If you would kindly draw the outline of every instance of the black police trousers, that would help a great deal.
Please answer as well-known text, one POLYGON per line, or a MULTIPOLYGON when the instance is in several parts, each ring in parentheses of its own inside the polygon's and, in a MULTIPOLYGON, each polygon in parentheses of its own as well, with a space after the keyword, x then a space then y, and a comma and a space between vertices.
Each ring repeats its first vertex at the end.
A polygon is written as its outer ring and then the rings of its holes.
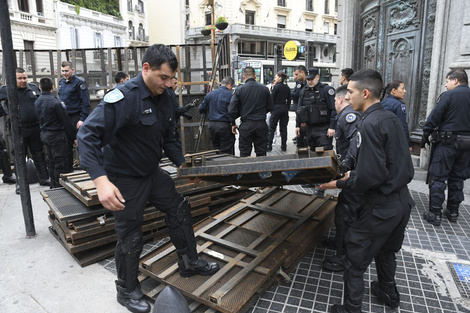
POLYGON ((347 260, 344 275, 344 305, 349 312, 359 312, 364 294, 364 284, 363 275, 374 258, 376 264, 377 274, 379 282, 395 282, 396 263, 395 255, 401 248, 403 242, 405 229, 409 219, 414 202, 410 195, 407 187, 386 196, 375 194, 365 194, 363 207, 358 212, 357 217, 348 229, 345 238, 345 243, 347 260))
POLYGON ((251 155, 253 144, 256 156, 266 156, 267 151, 268 131, 268 127, 266 122, 263 118, 263 120, 247 120, 242 122, 239 127, 239 148, 241 157, 247 157, 251 155))
POLYGON ((284 104, 282 105, 275 105, 274 109, 271 114, 269 121, 269 134, 267 142, 269 147, 271 147, 278 122, 279 122, 279 126, 281 135, 281 149, 286 151, 287 141, 287 128, 289 120, 288 111, 288 107, 284 104))
POLYGON ((334 221, 336 230, 335 234, 335 238, 336 256, 344 256, 344 239, 346 232, 348 228, 356 219, 357 214, 363 206, 363 195, 358 193, 353 192, 348 190, 342 190, 339 194, 337 203, 335 207, 335 216, 334 221))
POLYGON ((428 171, 429 171, 430 181, 429 185, 430 191, 430 203, 433 208, 438 208, 442 209, 442 205, 445 199, 446 180, 447 181, 448 193, 447 206, 449 207, 457 208, 464 199, 463 189, 465 180, 470 177, 470 151, 459 150, 453 147, 453 145, 448 145, 437 143, 428 171))
POLYGON ((54 131, 42 130, 41 133, 41 139, 45 146, 48 157, 47 167, 49 172, 49 176, 51 180, 51 187, 54 188, 60 187, 59 180, 61 173, 66 173, 67 161, 67 141, 65 133, 63 130, 54 131))
POLYGON ((232 128, 229 122, 217 121, 210 121, 209 125, 209 129, 211 138, 212 146, 214 149, 218 149, 222 152, 234 155, 235 153, 234 146, 235 140, 235 136, 232 132, 232 128))
POLYGON ((136 177, 120 175, 108 174, 109 180, 119 189, 125 200, 125 208, 121 211, 114 211, 115 223, 115 230, 118 238, 115 250, 115 256, 118 279, 125 282, 127 291, 132 292, 138 285, 137 275, 138 277, 139 258, 143 248, 143 238, 142 227, 144 210, 148 202, 166 214, 165 219, 171 240, 175 247, 178 255, 188 255, 191 261, 198 258, 191 218, 191 209, 187 200, 176 191, 174 182, 168 174, 159 167, 149 175, 142 177, 136 177))
POLYGON ((325 150, 333 150, 333 137, 328 137, 327 132, 330 124, 318 124, 320 125, 312 124, 307 124, 306 136, 308 145, 313 152, 316 147, 324 147, 325 150))
MULTIPOLYGON (((67 165, 66 172, 73 172, 74 152, 73 148, 74 146, 74 142, 72 141, 67 141, 67 165)), ((80 119, 80 113, 75 113, 73 114, 69 114, 70 119, 73 127, 76 133, 78 131, 76 127, 77 124, 80 119)))

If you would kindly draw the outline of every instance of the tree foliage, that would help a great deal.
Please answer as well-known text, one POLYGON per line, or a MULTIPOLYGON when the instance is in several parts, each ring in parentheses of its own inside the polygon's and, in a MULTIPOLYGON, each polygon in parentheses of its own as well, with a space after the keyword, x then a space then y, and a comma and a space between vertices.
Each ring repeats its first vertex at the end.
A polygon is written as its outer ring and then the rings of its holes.
MULTIPOLYGON (((62 0, 63 2, 71 4, 77 6, 86 8, 92 10, 122 18, 119 9, 119 0, 96 0, 92 1, 82 0, 62 0)), ((78 12, 80 10, 75 10, 78 12)))

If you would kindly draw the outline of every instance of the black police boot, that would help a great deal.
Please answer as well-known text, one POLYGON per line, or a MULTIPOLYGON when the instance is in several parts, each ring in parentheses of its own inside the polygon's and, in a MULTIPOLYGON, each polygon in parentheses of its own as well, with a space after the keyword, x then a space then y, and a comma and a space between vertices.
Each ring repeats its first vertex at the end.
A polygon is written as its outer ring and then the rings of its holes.
POLYGON ((116 283, 117 297, 117 302, 126 307, 130 311, 134 313, 145 313, 150 312, 151 307, 147 301, 143 298, 144 296, 139 287, 137 286, 133 291, 129 292, 126 290, 125 286, 121 286, 122 282, 121 280, 116 280, 115 283, 116 283))
POLYGON ((190 277, 196 275, 209 276, 215 274, 219 269, 219 265, 214 262, 208 262, 201 258, 196 259, 198 260, 192 261, 190 260, 188 254, 179 255, 178 263, 180 275, 182 277, 190 277))
POLYGON ((48 172, 44 155, 41 151, 41 153, 35 153, 32 157, 36 167, 37 173, 38 171, 39 180, 39 184, 42 186, 51 186, 51 182, 49 178, 48 172))
POLYGON ((445 215, 447 219, 451 222, 457 222, 457 220, 459 216, 459 205, 454 205, 448 204, 446 209, 444 212, 445 215))
POLYGON ((396 286, 395 282, 383 282, 379 283, 378 281, 373 281, 371 284, 371 291, 373 295, 377 296, 380 301, 387 306, 393 308, 398 308, 400 304, 400 296, 396 286))
POLYGON ((271 152, 272 150, 272 145, 268 145, 267 148, 267 152, 271 152))
POLYGON ((442 217, 442 210, 443 209, 439 208, 432 207, 430 211, 427 211, 423 213, 423 218, 428 222, 435 226, 439 226, 441 225, 442 217))
POLYGON ((330 310, 331 313, 362 313, 362 312, 360 307, 356 307, 351 310, 350 308, 346 308, 346 306, 344 305, 333 305, 330 310))
POLYGON ((18 183, 16 183, 15 193, 18 195, 20 195, 20 188, 18 183))
POLYGON ((3 183, 10 184, 15 184, 16 180, 12 173, 9 161, 8 154, 6 150, 2 150, 0 153, 0 169, 1 167, 3 174, 3 178, 2 176, 3 183))
POLYGON ((334 272, 343 271, 344 271, 345 267, 345 261, 346 259, 344 255, 342 256, 334 255, 324 259, 322 265, 323 269, 334 272))

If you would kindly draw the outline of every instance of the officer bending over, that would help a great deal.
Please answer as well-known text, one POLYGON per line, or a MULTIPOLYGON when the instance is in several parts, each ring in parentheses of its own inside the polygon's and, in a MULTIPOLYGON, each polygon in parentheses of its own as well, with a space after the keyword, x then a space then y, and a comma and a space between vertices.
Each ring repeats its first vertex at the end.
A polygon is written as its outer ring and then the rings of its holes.
POLYGON ((191 219, 190 205, 186 199, 176 192, 174 182, 168 174, 158 166, 163 151, 177 167, 186 161, 173 133, 175 109, 168 88, 178 65, 176 57, 169 47, 160 44, 149 46, 142 59, 142 70, 137 77, 117 86, 113 91, 109 92, 80 128, 77 138, 82 164, 90 175, 97 189, 99 200, 105 208, 114 211, 116 232, 118 237, 115 253, 116 265, 118 278, 116 282, 118 302, 133 312, 148 312, 150 308, 141 291, 138 282, 139 260, 143 247, 142 223, 144 210, 148 202, 166 213, 166 222, 170 237, 176 249, 180 275, 186 277, 198 274, 203 275, 213 275, 220 267, 215 263, 209 263, 198 257, 191 219))
POLYGON ((446 180, 448 186, 447 209, 444 213, 450 222, 456 222, 459 215, 459 205, 464 199, 463 189, 464 181, 470 177, 470 93, 467 74, 464 70, 451 70, 446 77, 446 87, 448 91, 443 94, 437 104, 428 117, 423 129, 423 135, 420 147, 425 148, 425 145, 430 143, 429 136, 433 137, 432 157, 428 171, 429 178, 430 204, 430 210, 424 213, 424 219, 435 226, 440 226, 442 217, 442 206, 445 199, 446 180))
POLYGON ((414 203, 406 186, 413 179, 414 171, 405 134, 400 120, 391 112, 384 110, 379 100, 383 87, 381 75, 376 70, 361 70, 351 75, 346 98, 354 110, 361 112, 363 117, 358 126, 357 139, 358 150, 356 167, 345 175, 343 179, 320 185, 321 188, 330 189, 338 188, 364 194, 364 203, 346 232, 345 245, 347 260, 344 275, 344 305, 332 305, 331 312, 361 313, 362 300, 364 293, 364 284, 363 275, 374 258, 377 270, 378 282, 371 282, 371 291, 386 305, 393 308, 399 307, 400 299, 395 280, 396 265, 395 254, 400 250, 404 237, 404 232, 414 203))

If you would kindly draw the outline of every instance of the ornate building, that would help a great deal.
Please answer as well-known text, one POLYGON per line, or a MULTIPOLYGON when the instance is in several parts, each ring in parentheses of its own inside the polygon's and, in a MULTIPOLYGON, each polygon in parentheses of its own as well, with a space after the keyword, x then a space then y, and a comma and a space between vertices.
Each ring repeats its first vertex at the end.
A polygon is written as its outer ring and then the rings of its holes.
MULTIPOLYGON (((339 34, 338 49, 338 68, 349 67, 356 69, 370 68, 378 70, 383 76, 385 83, 395 79, 403 81, 407 90, 405 101, 408 108, 408 122, 413 141, 417 144, 421 138, 422 128, 427 116, 435 105, 437 97, 444 91, 445 75, 450 69, 457 68, 470 69, 470 13, 467 0, 448 1, 442 0, 413 0, 409 1, 393 0, 369 0, 351 1, 341 0, 339 4, 338 30, 339 34)), ((419 147, 415 145, 414 154, 419 154, 419 147)))

